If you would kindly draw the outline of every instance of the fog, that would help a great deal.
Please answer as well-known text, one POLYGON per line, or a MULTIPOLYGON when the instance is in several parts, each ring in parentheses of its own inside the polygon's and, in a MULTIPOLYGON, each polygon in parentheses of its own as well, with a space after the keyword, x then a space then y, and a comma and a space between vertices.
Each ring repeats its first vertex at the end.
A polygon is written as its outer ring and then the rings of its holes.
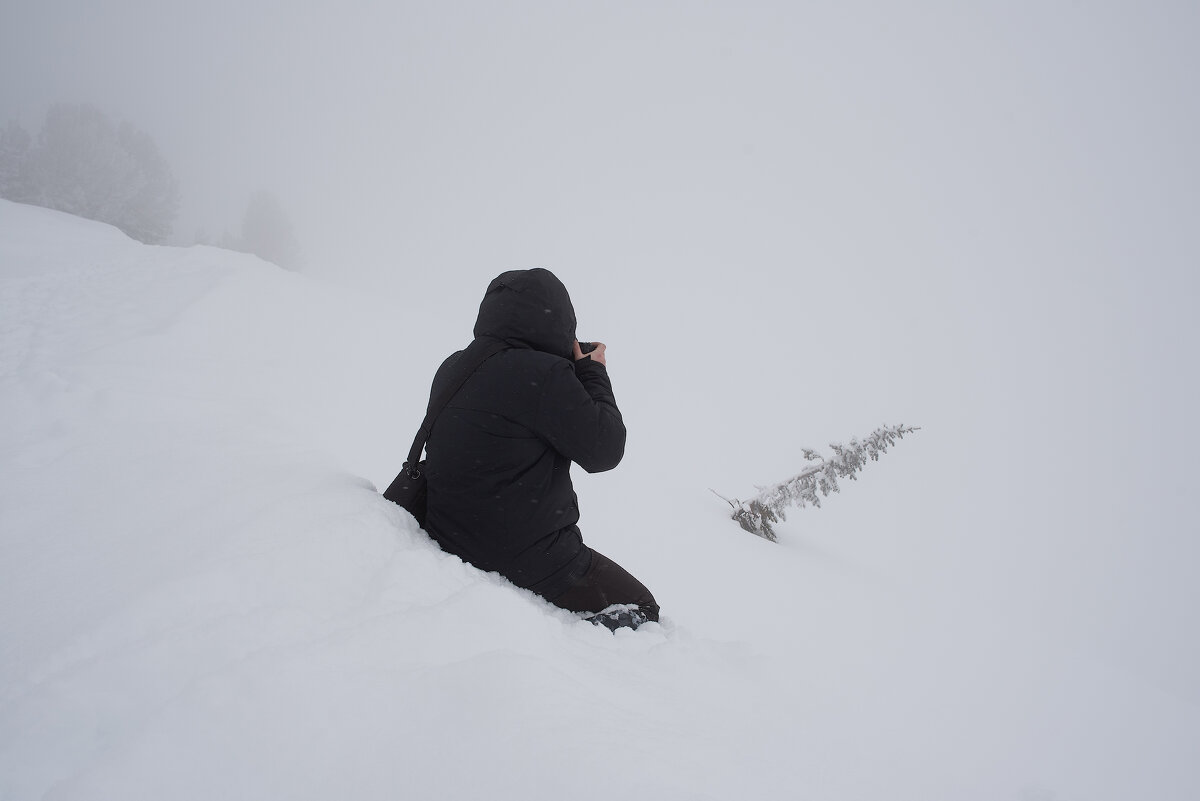
POLYGON ((0 20, 0 115, 35 131, 48 104, 90 102, 152 134, 181 181, 183 204, 173 240, 237 227, 251 191, 272 189, 293 219, 308 275, 396 300, 398 314, 415 307, 444 309, 443 328, 414 333, 433 363, 466 337, 486 280, 504 269, 545 265, 560 274, 577 300, 582 329, 609 342, 622 402, 643 428, 645 456, 671 460, 670 445, 704 435, 720 476, 764 483, 792 473, 797 450, 895 421, 924 426, 891 460, 928 475, 931 538, 949 548, 972 549, 996 569, 995 591, 1055 632, 1184 698, 1200 699, 1194 567, 1200 560, 1193 504, 1197 266, 1200 255, 1200 107, 1195 90, 1200 9, 1189 3, 491 4, 289 3, 3 2, 0 20), (707 406, 704 384, 745 381, 744 405, 707 406), (947 497, 936 490, 941 472, 974 473, 970 497, 947 497), (673 429, 669 398, 683 395, 705 431, 673 429), (837 388, 846 375, 877 374, 877 395, 841 396, 837 388), (963 531, 982 508, 996 510, 990 530, 963 531))
POLYGON ((293 219, 311 271, 400 286, 414 272, 442 269, 494 272, 500 266, 538 263, 606 270, 720 262, 751 270, 770 259, 808 268, 848 250, 876 262, 880 271, 953 260, 953 247, 987 244, 989 257, 1011 263, 1031 251, 1088 262, 1151 257, 1159 268, 1180 268, 1182 227, 1194 209, 1196 105, 1191 88, 1197 13, 1186 4, 1121 5, 1075 11, 1065 4, 905 4, 840 4, 837 9, 800 4, 475 4, 287 3, 8 2, 0 29, 0 114, 34 129, 51 102, 90 102, 152 134, 181 179, 184 202, 174 238, 190 244, 197 229, 237 228, 249 193, 263 187, 279 194, 293 219))

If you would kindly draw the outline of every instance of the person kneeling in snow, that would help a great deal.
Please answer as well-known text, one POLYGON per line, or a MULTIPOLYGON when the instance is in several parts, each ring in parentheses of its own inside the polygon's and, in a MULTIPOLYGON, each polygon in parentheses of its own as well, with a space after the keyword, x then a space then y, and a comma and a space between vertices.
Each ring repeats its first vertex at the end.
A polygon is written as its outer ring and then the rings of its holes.
MULTIPOLYGON (((530 589, 561 608, 589 615, 588 619, 612 629, 659 620, 659 606, 646 586, 617 564, 583 543, 578 525, 579 511, 569 472, 572 461, 590 473, 614 469, 622 458, 627 433, 607 374, 604 344, 585 354, 576 338, 576 316, 566 287, 547 269, 504 272, 488 285, 473 332, 476 339, 502 340, 503 348, 485 360, 457 392, 433 424, 426 447, 428 492, 426 530, 442 547, 483 570, 498 572, 520 587, 530 589)), ((463 350, 444 361, 434 378, 431 398, 451 380, 463 350)))

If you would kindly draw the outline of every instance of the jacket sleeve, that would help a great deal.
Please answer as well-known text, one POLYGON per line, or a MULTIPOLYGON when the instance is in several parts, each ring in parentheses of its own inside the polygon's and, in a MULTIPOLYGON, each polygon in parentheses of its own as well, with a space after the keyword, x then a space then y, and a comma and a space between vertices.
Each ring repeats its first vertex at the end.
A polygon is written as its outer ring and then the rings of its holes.
POLYGON ((622 460, 626 438, 626 430, 614 396, 605 366, 590 359, 582 359, 573 363, 559 360, 550 370, 541 394, 532 430, 546 441, 558 452, 590 473, 612 470, 622 460))

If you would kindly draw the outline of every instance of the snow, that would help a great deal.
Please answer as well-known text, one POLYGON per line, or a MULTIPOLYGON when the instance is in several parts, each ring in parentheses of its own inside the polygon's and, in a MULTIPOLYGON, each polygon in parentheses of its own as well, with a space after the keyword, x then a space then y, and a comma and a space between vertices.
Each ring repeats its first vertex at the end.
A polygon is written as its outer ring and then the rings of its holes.
MULTIPOLYGON (((891 330, 915 358, 902 369, 855 340, 831 353, 828 342, 799 367, 807 390, 787 393, 729 323, 705 366, 626 345, 698 326, 715 308, 734 309, 751 329, 765 308, 701 287, 675 319, 606 310, 613 381, 632 431, 627 461, 611 474, 577 477, 586 540, 646 581, 664 608, 664 623, 612 635, 439 551, 403 512, 377 495, 400 464, 423 407, 433 366, 461 341, 483 283, 444 296, 368 297, 279 270, 242 253, 142 246, 104 225, 0 200, 0 799, 791 798, 818 799, 1194 799, 1200 792, 1194 749, 1200 730, 1192 583, 1184 501, 1133 476, 1143 509, 1121 499, 1129 450, 1079 436, 1069 416, 1093 389, 1085 352, 1074 384, 1040 385, 1040 416, 1012 414, 1026 399, 1007 382, 1042 375, 1047 329, 1035 325, 1005 346, 975 338, 993 315, 979 308, 920 307, 918 287, 894 313, 920 322, 891 330), (708 487, 732 496, 795 473, 802 447, 900 422, 921 426, 818 510, 793 511, 776 546, 741 531, 708 487), (762 377, 758 394, 738 382, 743 368, 762 377), (708 365, 706 392, 686 393, 708 365), (886 419, 850 419, 877 408, 886 419)), ((808 298, 804 316, 820 331, 849 294, 826 274, 829 318, 808 298)), ((582 321, 603 303, 576 292, 582 321)), ((787 297, 764 300, 769 317, 786 313, 787 297)), ((662 300, 651 292, 627 302, 642 311, 662 300)))

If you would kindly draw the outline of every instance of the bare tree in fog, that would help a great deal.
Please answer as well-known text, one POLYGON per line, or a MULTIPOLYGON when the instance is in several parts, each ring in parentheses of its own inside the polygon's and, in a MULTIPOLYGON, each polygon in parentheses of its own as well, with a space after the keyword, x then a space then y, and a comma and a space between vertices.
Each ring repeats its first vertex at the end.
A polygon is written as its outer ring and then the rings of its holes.
POLYGON ((115 225, 129 236, 146 243, 162 243, 170 233, 180 200, 177 182, 151 137, 125 122, 116 127, 102 111, 90 105, 55 104, 48 112, 36 142, 31 146, 28 135, 13 122, 0 134, 0 192, 8 199, 35 204, 115 225))

